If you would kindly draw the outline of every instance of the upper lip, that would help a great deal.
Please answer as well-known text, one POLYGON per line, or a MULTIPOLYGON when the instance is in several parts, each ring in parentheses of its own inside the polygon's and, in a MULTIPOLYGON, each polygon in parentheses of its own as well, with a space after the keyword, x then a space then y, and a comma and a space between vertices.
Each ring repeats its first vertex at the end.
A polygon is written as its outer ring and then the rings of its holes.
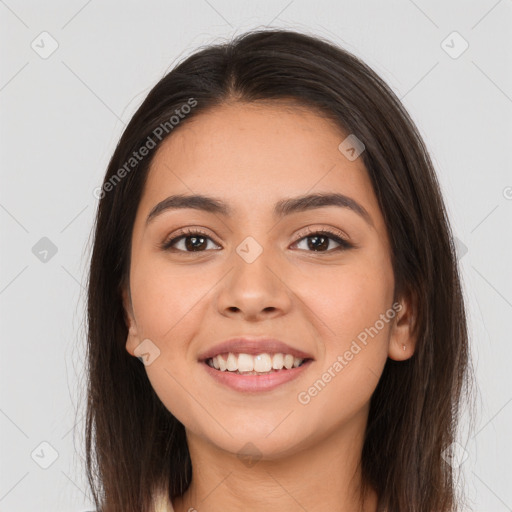
POLYGON ((199 354, 198 361, 205 361, 220 354, 231 352, 234 353, 244 353, 252 355, 256 355, 264 353, 277 353, 290 354, 297 358, 306 359, 314 359, 311 355, 288 344, 275 338, 261 337, 240 336, 226 340, 211 347, 199 354))

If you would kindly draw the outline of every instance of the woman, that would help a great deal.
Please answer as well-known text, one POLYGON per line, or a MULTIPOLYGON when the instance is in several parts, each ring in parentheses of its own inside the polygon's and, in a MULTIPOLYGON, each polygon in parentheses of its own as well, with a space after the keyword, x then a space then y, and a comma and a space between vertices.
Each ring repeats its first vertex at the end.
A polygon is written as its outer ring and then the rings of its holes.
POLYGON ((88 354, 87 469, 97 509, 104 512, 265 510, 435 512, 458 510, 452 467, 446 461, 455 437, 460 403, 468 377, 467 327, 452 235, 432 163, 415 126, 390 88, 363 62, 321 38, 284 30, 261 30, 244 34, 231 42, 202 49, 183 61, 153 88, 128 125, 112 157, 101 189, 88 289, 88 354))

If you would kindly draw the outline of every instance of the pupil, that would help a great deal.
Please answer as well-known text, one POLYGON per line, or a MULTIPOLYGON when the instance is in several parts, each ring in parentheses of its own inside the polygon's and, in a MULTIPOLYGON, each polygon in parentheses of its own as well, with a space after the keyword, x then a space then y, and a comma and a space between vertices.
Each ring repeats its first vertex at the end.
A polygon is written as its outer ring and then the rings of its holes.
POLYGON ((187 250, 189 250, 196 251, 201 249, 204 244, 205 238, 206 237, 201 237, 191 236, 186 238, 186 244, 187 250), (200 241, 199 245, 195 245, 195 242, 200 241), (193 241, 190 244, 189 241, 193 241))
POLYGON ((310 236, 309 239, 314 241, 312 242, 314 243, 308 243, 309 248, 312 249, 324 248, 326 249, 328 245, 328 239, 327 237, 323 235, 319 236, 315 235, 316 236, 310 236), (318 240, 323 240, 324 243, 317 245, 318 240))
MULTIPOLYGON (((328 237, 323 235, 319 236, 316 235, 308 237, 308 248, 315 250, 321 249, 319 250, 327 249, 328 245, 328 237), (319 241, 323 241, 320 244, 319 241)), ((186 238, 186 244, 187 250, 195 251, 203 249, 205 244, 205 237, 190 236, 186 238)))

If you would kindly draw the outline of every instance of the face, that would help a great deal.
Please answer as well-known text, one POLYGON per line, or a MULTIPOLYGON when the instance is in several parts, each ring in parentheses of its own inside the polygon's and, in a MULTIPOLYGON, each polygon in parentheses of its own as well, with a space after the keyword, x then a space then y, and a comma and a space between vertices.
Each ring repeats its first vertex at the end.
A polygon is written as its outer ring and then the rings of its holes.
POLYGON ((321 442, 338 432, 364 430, 369 402, 387 358, 405 359, 413 355, 407 324, 408 305, 393 298, 394 280, 387 230, 362 159, 338 148, 346 136, 335 124, 304 108, 286 108, 281 104, 234 104, 220 106, 183 124, 159 148, 153 160, 133 228, 129 285, 123 296, 130 329, 125 349, 133 356, 145 352, 145 368, 153 388, 165 406, 185 426, 187 433, 228 452, 237 453, 249 442, 263 458, 272 459, 321 442), (175 195, 204 195, 217 201, 204 208, 205 201, 172 206, 166 199, 175 195), (309 195, 327 196, 337 194, 338 200, 301 202, 296 199, 309 195), (237 338, 246 340, 223 346, 218 345, 237 338))

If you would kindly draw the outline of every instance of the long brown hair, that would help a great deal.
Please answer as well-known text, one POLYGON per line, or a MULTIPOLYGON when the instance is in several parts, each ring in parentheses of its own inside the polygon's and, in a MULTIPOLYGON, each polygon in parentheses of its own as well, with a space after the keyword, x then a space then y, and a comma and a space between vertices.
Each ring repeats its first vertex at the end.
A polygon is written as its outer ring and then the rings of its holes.
POLYGON ((86 449, 87 475, 98 512, 143 512, 150 510, 154 488, 164 489, 171 499, 184 493, 191 481, 191 463, 183 425, 167 410, 153 390, 142 364, 125 350, 127 332, 120 290, 129 274, 132 228, 151 160, 162 141, 194 116, 228 100, 246 102, 283 100, 306 106, 335 121, 345 132, 354 134, 366 145, 362 157, 389 232, 396 288, 394 297, 411 296, 416 304, 415 331, 418 337, 414 356, 401 363, 389 359, 372 397, 361 464, 364 482, 375 487, 383 505, 393 512, 445 512, 458 510, 453 471, 443 455, 456 437, 461 404, 470 379, 467 324, 454 243, 440 189, 430 157, 414 123, 387 84, 360 59, 324 39, 288 30, 261 29, 243 34, 231 41, 202 48, 175 67, 154 86, 127 126, 110 161, 100 192, 88 284, 88 309, 86 449), (150 154, 134 161, 132 154, 147 146, 150 154))

